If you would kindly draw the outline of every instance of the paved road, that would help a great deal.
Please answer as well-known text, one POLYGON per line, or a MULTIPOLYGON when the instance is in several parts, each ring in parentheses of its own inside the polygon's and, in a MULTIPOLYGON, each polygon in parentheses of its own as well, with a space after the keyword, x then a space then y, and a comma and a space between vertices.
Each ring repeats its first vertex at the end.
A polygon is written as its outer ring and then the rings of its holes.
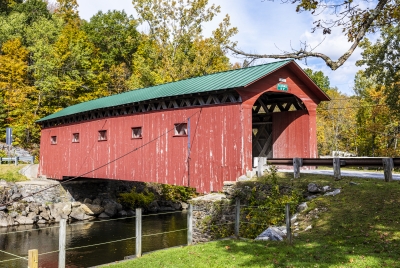
MULTIPOLYGON (((349 176, 363 178, 369 178, 384 179, 384 175, 382 170, 382 172, 373 172, 359 171, 355 171, 341 170, 341 175, 342 177, 349 176)), ((308 173, 315 174, 332 175, 333 177, 333 170, 301 170, 300 173, 308 173)), ((393 174, 393 179, 396 180, 400 180, 400 174, 393 174)), ((278 171, 282 172, 293 172, 293 170, 285 170, 284 171, 283 169, 278 171)))

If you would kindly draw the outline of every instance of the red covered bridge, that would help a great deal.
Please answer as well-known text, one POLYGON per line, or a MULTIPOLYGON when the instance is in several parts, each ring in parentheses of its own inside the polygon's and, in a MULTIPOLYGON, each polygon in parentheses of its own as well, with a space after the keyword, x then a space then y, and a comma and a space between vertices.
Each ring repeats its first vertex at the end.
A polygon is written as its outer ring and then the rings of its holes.
POLYGON ((90 101, 72 106, 39 120, 42 127, 40 151, 40 175, 59 180, 77 176, 93 178, 161 183, 196 187, 199 192, 208 192, 222 190, 223 181, 232 181, 252 170, 252 157, 265 156, 271 158, 306 157, 317 157, 316 134, 316 108, 319 102, 329 100, 328 96, 323 93, 294 61, 288 60, 212 74, 123 93, 90 101))

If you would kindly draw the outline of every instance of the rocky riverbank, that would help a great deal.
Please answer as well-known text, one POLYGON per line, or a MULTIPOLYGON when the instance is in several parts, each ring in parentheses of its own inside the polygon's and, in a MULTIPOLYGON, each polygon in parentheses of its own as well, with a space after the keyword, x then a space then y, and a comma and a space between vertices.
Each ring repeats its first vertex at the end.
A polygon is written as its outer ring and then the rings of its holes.
MULTIPOLYGON (((128 192, 133 188, 138 189, 143 188, 144 183, 99 180, 83 181, 79 181, 63 184, 49 180, 38 180, 15 183, 6 182, 0 179, 0 205, 0 223, 0 227, 4 227, 27 224, 49 224, 58 222, 62 219, 66 219, 70 221, 91 220, 97 218, 105 219, 109 218, 133 216, 136 213, 131 209, 125 207, 118 202, 118 194, 124 192, 128 192)), ((149 212, 172 211, 186 209, 188 204, 181 202, 174 202, 164 199, 158 194, 154 201, 144 209, 149 212)))

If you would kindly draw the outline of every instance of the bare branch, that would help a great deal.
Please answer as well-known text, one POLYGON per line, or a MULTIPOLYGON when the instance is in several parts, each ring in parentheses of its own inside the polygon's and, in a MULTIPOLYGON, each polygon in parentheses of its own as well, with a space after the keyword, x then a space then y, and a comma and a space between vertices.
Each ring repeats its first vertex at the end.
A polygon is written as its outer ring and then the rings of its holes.
POLYGON ((309 57, 313 57, 320 58, 333 70, 337 69, 344 64, 349 57, 350 57, 361 41, 364 37, 368 30, 379 15, 389 0, 379 0, 377 6, 371 11, 370 15, 365 20, 359 27, 357 34, 354 39, 354 41, 349 50, 344 53, 337 61, 333 61, 330 57, 322 53, 314 52, 313 49, 307 50, 307 46, 298 50, 294 50, 293 52, 288 52, 281 54, 255 54, 247 53, 234 47, 230 46, 226 47, 229 49, 235 54, 241 55, 252 58, 263 58, 286 59, 304 59, 309 57))

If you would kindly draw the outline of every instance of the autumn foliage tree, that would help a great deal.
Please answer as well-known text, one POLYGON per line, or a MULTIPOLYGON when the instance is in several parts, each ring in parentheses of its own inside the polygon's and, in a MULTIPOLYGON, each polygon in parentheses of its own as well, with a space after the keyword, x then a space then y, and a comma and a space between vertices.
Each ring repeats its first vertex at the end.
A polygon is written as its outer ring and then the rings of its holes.
POLYGON ((139 15, 136 19, 122 11, 99 12, 88 21, 82 20, 79 16, 77 0, 59 0, 50 4, 44 0, 0 0, 0 138, 4 137, 4 129, 9 126, 13 127, 16 144, 31 146, 38 143, 40 136, 39 126, 35 124, 35 120, 71 105, 101 97, 134 89, 225 70, 232 68, 226 53, 226 45, 231 43, 230 38, 238 31, 230 26, 229 17, 226 17, 210 36, 203 37, 202 24, 210 21, 221 11, 218 6, 208 4, 207 0, 152 1, 148 0, 133 1, 133 5, 139 15), (149 32, 140 32, 136 29, 140 23, 147 23, 150 27, 149 32))

